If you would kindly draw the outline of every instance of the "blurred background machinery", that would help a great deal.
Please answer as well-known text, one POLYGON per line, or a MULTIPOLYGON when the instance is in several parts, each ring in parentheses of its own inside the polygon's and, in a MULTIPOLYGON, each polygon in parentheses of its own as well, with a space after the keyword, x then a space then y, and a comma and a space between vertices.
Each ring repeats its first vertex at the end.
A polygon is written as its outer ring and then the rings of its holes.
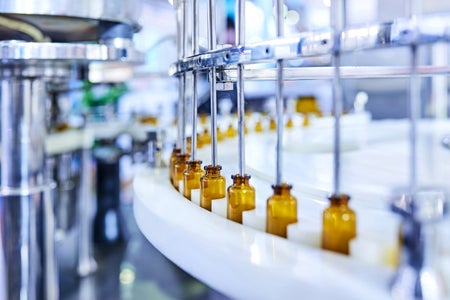
MULTIPOLYGON (((177 78, 171 77, 178 58, 177 39, 181 33, 177 24, 177 8, 181 1, 152 0, 38 1, 0 1, 1 112, 0 271, 0 299, 74 299, 78 298, 137 299, 145 294, 164 299, 221 299, 226 297, 186 274, 155 250, 136 228, 130 206, 133 200, 131 185, 136 165, 151 160, 153 165, 163 166, 177 138, 176 128, 178 103, 177 78)), ((385 78, 382 68, 369 79, 350 72, 342 78, 345 113, 366 113, 373 120, 406 118, 408 114, 408 86, 409 48, 388 48, 342 53, 341 66, 382 66, 398 70, 399 76, 385 78)), ((421 119, 447 119, 450 109, 448 102, 448 42, 440 41, 423 45, 418 53, 418 64, 444 68, 442 73, 424 77, 420 82, 421 119)), ((309 99, 314 99, 313 111, 329 117, 332 113, 332 83, 329 76, 311 74, 305 80, 286 80, 284 93, 287 110, 301 112, 309 99)), ((295 37, 308 32, 324 30, 330 27, 330 1, 299 1, 285 0, 285 38, 295 37)), ((381 23, 408 17, 410 1, 371 0, 363 2, 345 1, 345 27, 350 28, 369 23, 381 23)), ((264 70, 272 69, 274 65, 271 61, 247 67, 245 95, 248 110, 271 116, 275 109, 273 93, 277 84, 272 75, 262 76, 264 70)), ((276 38, 272 1, 250 0, 246 2, 245 44, 261 43, 276 38)), ((235 45, 236 16, 235 1, 216 1, 217 18, 216 23, 218 49, 235 45)), ((235 74, 232 68, 223 72, 232 86, 218 90, 219 115, 224 121, 224 132, 237 108, 235 74)), ((330 55, 285 60, 285 67, 292 70, 331 66, 330 55)), ((198 90, 200 119, 210 111, 210 95, 207 75, 199 74, 198 90)), ((424 15, 450 12, 448 2, 434 0, 421 3, 419 13, 424 15)), ((207 26, 199 26, 198 43, 201 54, 208 51, 207 26)), ((199 19, 206 19, 208 1, 200 0, 199 19)), ((193 29, 189 26, 183 29, 189 38, 193 29)))

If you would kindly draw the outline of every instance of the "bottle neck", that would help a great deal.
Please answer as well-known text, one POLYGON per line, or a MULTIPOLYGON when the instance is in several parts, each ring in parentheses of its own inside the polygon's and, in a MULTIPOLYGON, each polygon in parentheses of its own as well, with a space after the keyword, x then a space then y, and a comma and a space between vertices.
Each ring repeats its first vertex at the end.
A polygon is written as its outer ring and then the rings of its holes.
POLYGON ((214 166, 210 165, 209 165, 204 168, 207 176, 220 176, 220 171, 222 167, 219 165, 214 166))
POLYGON ((195 161, 189 161, 187 162, 188 168, 188 170, 199 171, 201 170, 201 167, 202 161, 197 160, 195 161))
POLYGON ((274 191, 274 195, 285 196, 290 196, 290 191, 292 188, 292 186, 288 184, 284 183, 280 184, 282 185, 273 185, 272 187, 274 191))
POLYGON ((349 202, 350 198, 349 196, 345 194, 340 194, 342 195, 332 195, 329 197, 330 205, 333 206, 348 206, 348 202, 349 202))
POLYGON ((188 154, 177 154, 177 161, 180 162, 185 162, 189 159, 190 155, 188 154))
POLYGON ((243 176, 239 174, 235 174, 237 175, 232 175, 231 177, 233 181, 233 185, 249 185, 249 180, 251 176, 246 174, 243 175, 243 176))

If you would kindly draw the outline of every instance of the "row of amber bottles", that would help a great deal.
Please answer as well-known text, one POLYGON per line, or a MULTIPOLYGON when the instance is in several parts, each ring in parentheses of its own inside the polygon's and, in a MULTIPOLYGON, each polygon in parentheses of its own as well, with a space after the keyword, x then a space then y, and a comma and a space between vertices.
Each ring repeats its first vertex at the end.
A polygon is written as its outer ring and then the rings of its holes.
MULTIPOLYGON (((237 174, 232 176, 233 183, 226 190, 226 180, 221 174, 221 166, 205 165, 205 171, 201 169, 201 161, 188 161, 190 154, 181 154, 179 149, 174 149, 171 159, 171 165, 173 162, 173 175, 171 174, 171 179, 175 188, 180 190, 187 199, 191 200, 191 190, 200 188, 200 207, 211 211, 212 201, 228 196, 227 213, 227 218, 241 224, 243 211, 255 209, 255 188, 249 184, 250 176, 237 174), (184 187, 181 191, 180 184, 184 187)), ((330 206, 323 211, 321 247, 325 249, 344 254, 349 254, 349 242, 356 237, 356 214, 348 205, 350 197, 344 194, 329 196, 330 206)), ((297 222, 297 200, 291 193, 292 186, 285 183, 278 185, 273 185, 273 195, 267 199, 266 232, 287 238, 287 226, 297 222)))

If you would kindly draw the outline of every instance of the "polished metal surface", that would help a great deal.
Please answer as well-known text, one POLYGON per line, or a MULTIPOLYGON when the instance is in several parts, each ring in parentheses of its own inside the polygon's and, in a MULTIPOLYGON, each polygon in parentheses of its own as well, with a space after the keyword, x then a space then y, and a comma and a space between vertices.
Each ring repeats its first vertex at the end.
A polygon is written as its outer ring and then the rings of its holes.
MULTIPOLYGON (((244 175, 245 173, 245 125, 244 121, 245 113, 244 82, 243 76, 244 70, 244 66, 241 64, 237 64, 237 79, 236 83, 237 101, 238 127, 238 157, 239 161, 238 166, 239 174, 244 175)), ((245 43, 245 1, 241 0, 236 0, 236 44, 241 45, 245 43)))
MULTIPOLYGON (((411 73, 411 68, 408 66, 340 66, 340 75, 342 79, 373 78, 407 78, 411 73)), ((332 67, 310 67, 294 68, 284 67, 285 80, 291 81, 307 79, 327 79, 333 76, 334 68, 332 67)), ((273 81, 276 77, 276 68, 258 69, 245 68, 243 76, 245 80, 260 81, 273 81)), ((429 77, 435 75, 450 73, 450 66, 417 66, 417 75, 423 77, 429 77)), ((225 81, 237 81, 237 73, 236 69, 228 68, 220 71, 220 78, 225 81)))
POLYGON ((1 160, 2 164, 1 169, 1 186, 5 188, 22 188, 27 189, 44 184, 44 140, 46 131, 45 124, 45 107, 44 103, 45 91, 45 85, 44 81, 36 78, 7 78, 3 77, 1 80, 1 139, 2 151, 1 160))
POLYGON ((63 239, 67 232, 74 228, 76 221, 76 209, 79 198, 80 179, 79 177, 80 171, 77 167, 80 160, 80 155, 79 151, 74 151, 70 152, 62 153, 46 157, 45 169, 47 174, 47 180, 56 182, 57 186, 53 195, 54 199, 54 205, 56 229, 56 240, 60 240, 63 239))
POLYGON ((400 264, 394 277, 391 284, 391 294, 394 299, 447 299, 448 294, 442 274, 440 273, 437 258, 437 242, 438 238, 435 223, 442 220, 447 215, 449 202, 448 195, 445 189, 435 188, 427 188, 414 193, 412 197, 407 193, 397 197, 392 201, 391 206, 392 210, 402 216, 403 220, 400 231, 401 245, 400 264))
POLYGON ((341 50, 340 45, 341 41, 340 39, 342 31, 344 27, 345 17, 345 2, 342 0, 337 0, 332 2, 330 9, 330 22, 333 29, 333 40, 334 38, 332 56, 332 65, 334 69, 332 80, 332 108, 334 120, 333 131, 333 195, 337 196, 341 195, 341 126, 341 117, 343 112, 344 98, 340 69, 341 65, 341 50))
MULTIPOLYGON (((141 0, 99 0, 95 1, 87 0, 71 1, 45 0, 37 2, 32 0, 11 1, 7 0, 0 0, 0 13, 7 14, 12 14, 20 16, 41 16, 64 17, 109 21, 136 25, 141 12, 141 0)), ((66 24, 67 20, 61 20, 60 26, 66 24)), ((47 26, 58 26, 54 23, 51 23, 47 26)))
MULTIPOLYGON (((346 28, 339 33, 339 46, 334 42, 332 36, 332 30, 325 30, 301 33, 298 37, 280 38, 253 44, 242 45, 218 49, 211 49, 207 52, 182 59, 171 67, 170 73, 174 75, 180 72, 205 69, 214 67, 234 65, 239 63, 246 64, 264 62, 269 60, 305 58, 318 57, 331 54, 334 49, 338 50, 343 53, 391 47, 399 47, 434 43, 440 41, 444 42, 450 40, 450 19, 447 14, 436 14, 432 15, 417 16, 413 19, 400 19, 385 23, 346 28)), ((309 62, 314 66, 314 60, 309 62)), ((323 60, 318 63, 323 65, 323 60)))
POLYGON ((77 208, 76 207, 78 225, 77 248, 77 274, 82 277, 89 275, 97 270, 97 263, 94 256, 93 243, 93 223, 95 208, 93 191, 92 164, 92 154, 90 149, 83 149, 81 156, 81 167, 80 190, 78 195, 77 208))
MULTIPOLYGON (((282 157, 282 144, 283 140, 284 118, 284 74, 283 70, 284 66, 284 63, 282 59, 277 59, 276 64, 277 75, 276 78, 276 89, 275 93, 276 109, 276 133, 277 131, 276 140, 276 183, 275 181, 276 186, 280 186, 283 182, 282 174, 282 168, 283 164, 282 157)), ((276 3, 275 10, 276 30, 278 39, 284 36, 284 0, 277 0, 276 3)))
MULTIPOLYGON (((212 67, 209 72, 210 94, 210 113, 211 125, 210 129, 211 137, 211 164, 216 167, 217 163, 217 101, 216 68, 212 67)), ((215 0, 208 0, 208 20, 207 24, 208 32, 208 46, 210 50, 214 50, 217 46, 216 33, 216 11, 215 0)))
POLYGON ((418 125, 417 125, 421 112, 421 79, 417 75, 418 53, 417 45, 412 45, 410 53, 411 58, 411 74, 409 78, 409 115, 409 184, 410 194, 413 195, 417 188, 418 177, 417 170, 418 160, 417 147, 417 135, 418 125))
POLYGON ((1 238, 1 264, 0 268, 1 280, 0 284, 4 299, 56 299, 58 294, 58 281, 56 269, 56 259, 54 251, 54 215, 50 190, 53 186, 45 182, 44 165, 45 111, 45 83, 42 79, 34 78, 21 78, 1 77, 1 140, 2 150, 1 159, 0 206, 0 219, 2 231, 1 238))
MULTIPOLYGON (((197 131, 198 123, 197 125, 198 107, 198 72, 193 70, 192 77, 192 103, 191 107, 192 111, 192 117, 191 124, 192 122, 191 145, 191 160, 194 161, 196 160, 197 145, 197 131)), ((196 55, 200 53, 199 40, 199 0, 193 0, 192 3, 191 17, 192 25, 192 55, 196 55)))
MULTIPOLYGON (((181 149, 182 153, 186 153, 186 115, 188 79, 188 74, 184 73, 179 75, 179 87, 178 85, 179 93, 177 107, 177 116, 178 120, 177 125, 177 138, 178 136, 177 143, 179 148, 181 149)), ((187 32, 188 29, 187 24, 187 18, 188 6, 186 0, 180 0, 176 2, 175 10, 176 8, 177 34, 177 53, 178 59, 181 59, 187 55, 187 39, 188 41, 187 32)))
POLYGON ((3 64, 14 61, 24 61, 32 65, 34 61, 44 61, 50 65, 50 61, 60 61, 84 63, 95 61, 117 61, 133 63, 141 63, 145 60, 142 53, 131 47, 125 48, 118 48, 111 46, 99 44, 69 43, 37 43, 18 41, 1 41, 0 46, 1 56, 3 64))

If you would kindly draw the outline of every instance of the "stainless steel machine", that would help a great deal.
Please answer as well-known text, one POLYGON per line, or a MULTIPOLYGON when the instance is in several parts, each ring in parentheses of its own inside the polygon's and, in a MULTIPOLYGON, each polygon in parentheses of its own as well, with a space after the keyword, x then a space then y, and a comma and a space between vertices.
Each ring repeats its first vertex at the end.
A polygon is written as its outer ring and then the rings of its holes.
MULTIPOLYGON (((88 1, 65 2, 51 1, 0 1, 1 93, 1 141, 0 224, 1 231, 0 264, 0 299, 58 299, 57 261, 55 255, 55 220, 51 192, 56 186, 46 175, 45 159, 46 155, 46 112, 45 108, 49 85, 83 77, 83 71, 90 62, 103 62, 116 61, 133 63, 142 62, 143 56, 133 48, 132 37, 139 28, 137 21, 140 10, 140 1, 88 1)), ((80 274, 89 272, 89 254, 80 248, 79 254, 85 253, 85 258, 80 260, 80 274)), ((81 201, 89 201, 85 193, 81 193, 81 201)), ((88 224, 80 222, 85 233, 88 224)))

